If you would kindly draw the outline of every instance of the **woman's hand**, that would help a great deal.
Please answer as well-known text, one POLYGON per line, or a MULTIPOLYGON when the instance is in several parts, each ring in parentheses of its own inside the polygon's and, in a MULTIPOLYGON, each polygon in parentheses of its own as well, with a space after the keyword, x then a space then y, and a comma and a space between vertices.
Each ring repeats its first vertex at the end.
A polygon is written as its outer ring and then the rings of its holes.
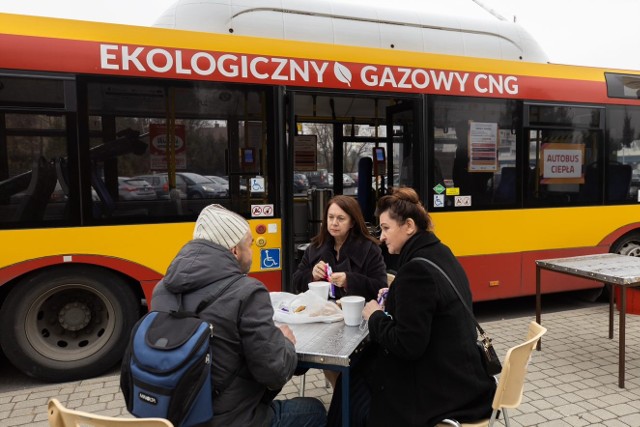
POLYGON ((372 300, 365 304, 362 314, 364 318, 364 319, 368 321, 369 317, 376 311, 382 311, 382 307, 378 304, 376 300, 372 300))
POLYGON ((327 280, 326 271, 326 263, 323 261, 319 261, 314 267, 312 271, 312 275, 314 280, 317 281, 325 281, 327 280))
POLYGON ((337 286, 341 288, 346 288, 347 284, 347 276, 345 272, 335 272, 337 273, 332 273, 330 277, 330 282, 337 286))
POLYGON ((381 308, 384 310, 386 305, 386 301, 388 294, 389 287, 384 287, 386 288, 381 288, 378 293, 377 301, 381 308))

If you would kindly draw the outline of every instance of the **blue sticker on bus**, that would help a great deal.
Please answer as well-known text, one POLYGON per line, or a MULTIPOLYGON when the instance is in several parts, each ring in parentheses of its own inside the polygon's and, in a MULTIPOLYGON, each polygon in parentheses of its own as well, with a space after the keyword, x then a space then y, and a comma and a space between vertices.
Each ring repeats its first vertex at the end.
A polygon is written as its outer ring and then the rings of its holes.
POLYGON ((280 268, 280 249, 275 249, 261 249, 260 254, 260 269, 273 269, 280 268))

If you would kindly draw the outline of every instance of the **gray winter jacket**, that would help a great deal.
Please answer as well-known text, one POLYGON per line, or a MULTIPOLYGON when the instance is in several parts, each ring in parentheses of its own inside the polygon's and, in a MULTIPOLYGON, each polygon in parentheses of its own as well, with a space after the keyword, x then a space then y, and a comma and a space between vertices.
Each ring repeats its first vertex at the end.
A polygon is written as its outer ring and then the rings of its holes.
MULTIPOLYGON (((245 276, 234 283, 201 313, 201 318, 210 321, 214 327, 212 376, 214 388, 222 389, 219 395, 214 397, 214 418, 212 426, 257 426, 268 425, 270 418, 267 405, 292 376, 297 364, 297 358, 294 346, 274 324, 272 307, 268 291, 264 285, 256 279, 245 276)), ((178 308, 176 294, 183 293, 183 304, 185 309, 194 311, 200 301, 217 290, 231 276, 241 275, 240 266, 231 252, 219 245, 203 240, 192 240, 185 245, 171 263, 164 278, 160 281, 154 290, 151 303, 151 310, 167 311, 178 308)))

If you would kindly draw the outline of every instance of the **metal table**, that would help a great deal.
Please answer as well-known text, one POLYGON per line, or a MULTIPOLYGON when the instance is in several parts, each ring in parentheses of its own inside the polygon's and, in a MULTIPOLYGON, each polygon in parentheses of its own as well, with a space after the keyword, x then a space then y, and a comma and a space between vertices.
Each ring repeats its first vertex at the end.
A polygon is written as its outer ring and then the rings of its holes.
MULTIPOLYGON (((640 286, 640 258, 618 254, 606 253, 608 254, 589 255, 536 261, 536 322, 541 323, 541 290, 540 273, 542 269, 603 282, 607 285, 610 294, 609 307, 609 339, 613 339, 614 297, 613 287, 617 286, 621 287, 620 298, 619 329, 619 366, 618 383, 620 388, 624 388, 625 374, 625 335, 626 297, 626 288, 640 286)), ((538 351, 541 347, 542 342, 538 341, 538 351)))
POLYGON ((368 337, 368 328, 361 329, 356 326, 346 326, 343 321, 329 323, 288 324, 296 338, 296 350, 300 367, 325 369, 339 371, 342 375, 342 427, 349 427, 349 416, 350 412, 349 407, 350 370, 353 360, 361 350, 368 337))

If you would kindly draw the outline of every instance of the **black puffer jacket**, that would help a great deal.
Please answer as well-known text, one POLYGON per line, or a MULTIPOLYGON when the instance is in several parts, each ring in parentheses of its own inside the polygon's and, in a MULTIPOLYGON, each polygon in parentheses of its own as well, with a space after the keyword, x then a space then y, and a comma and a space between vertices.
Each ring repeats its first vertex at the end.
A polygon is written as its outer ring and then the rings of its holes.
MULTIPOLYGON (((232 285, 201 313, 201 317, 211 322, 214 326, 212 375, 214 387, 221 388, 228 383, 220 395, 214 397, 214 415, 213 426, 256 426, 269 425, 266 405, 262 396, 278 394, 268 390, 280 390, 292 376, 297 364, 297 358, 294 346, 273 323, 273 311, 268 291, 262 283, 250 277, 243 277, 232 285)), ((187 310, 195 310, 199 302, 212 293, 229 277, 241 275, 240 266, 231 252, 216 244, 203 240, 193 240, 184 246, 170 265, 165 276, 154 290, 151 303, 152 310, 168 311, 177 308, 176 293, 184 293, 183 304, 187 310)))
POLYGON ((389 292, 386 304, 387 315, 381 311, 374 312, 368 322, 371 341, 375 343, 377 354, 369 361, 366 374, 371 388, 372 397, 368 426, 434 427, 442 418, 454 418, 462 422, 476 420, 490 415, 493 396, 496 387, 494 379, 484 372, 480 355, 475 345, 477 334, 474 323, 448 282, 438 271, 424 263, 412 259, 416 257, 428 258, 442 268, 453 281, 470 307, 472 302, 468 280, 464 271, 452 252, 433 233, 419 232, 404 245, 398 261, 399 269, 389 292))
POLYGON ((322 246, 318 247, 312 244, 306 250, 296 272, 293 276, 293 282, 296 290, 302 292, 308 290, 308 283, 314 281, 312 273, 313 267, 321 260, 330 265, 334 272, 346 272, 347 280, 346 292, 336 286, 336 298, 340 298, 345 295, 359 295, 364 297, 367 301, 376 298, 380 288, 387 286, 386 267, 379 246, 366 238, 353 238, 350 234, 340 250, 340 259, 336 261, 336 254, 333 248, 334 244, 333 238, 329 239, 322 246))

